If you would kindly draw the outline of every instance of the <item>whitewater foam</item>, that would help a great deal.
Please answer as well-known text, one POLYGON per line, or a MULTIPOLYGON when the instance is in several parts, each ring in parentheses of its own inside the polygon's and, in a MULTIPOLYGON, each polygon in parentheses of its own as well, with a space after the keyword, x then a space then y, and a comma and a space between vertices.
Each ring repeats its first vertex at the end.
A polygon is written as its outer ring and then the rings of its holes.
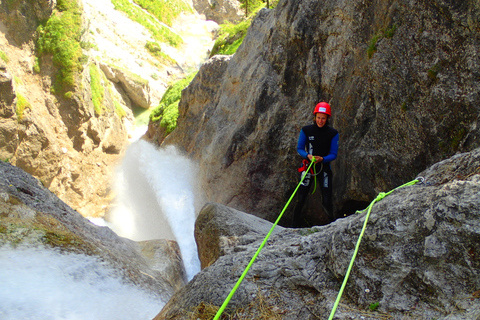
POLYGON ((108 215, 108 225, 119 235, 137 241, 157 239, 169 239, 177 241, 181 252, 188 280, 192 279, 194 275, 200 271, 200 264, 194 238, 195 210, 195 182, 196 168, 193 162, 179 153, 175 147, 171 146, 160 149, 143 140, 139 140, 130 145, 116 173, 116 198, 112 210, 108 215))
POLYGON ((61 253, 56 250, 44 248, 13 248, 5 246, 0 248, 0 319, 7 320, 29 319, 44 320, 109 320, 113 319, 124 320, 149 320, 156 316, 165 303, 157 297, 130 284, 124 282, 109 266, 95 258, 81 254, 61 253))

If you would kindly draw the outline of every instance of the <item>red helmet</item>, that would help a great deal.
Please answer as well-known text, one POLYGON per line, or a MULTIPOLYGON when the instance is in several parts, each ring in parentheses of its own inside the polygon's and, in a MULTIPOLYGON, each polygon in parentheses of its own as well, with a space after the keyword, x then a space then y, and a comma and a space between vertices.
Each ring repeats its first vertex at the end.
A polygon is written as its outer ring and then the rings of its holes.
POLYGON ((329 104, 325 102, 321 102, 317 104, 313 112, 314 116, 317 113, 323 113, 329 115, 327 116, 331 116, 331 108, 329 104))

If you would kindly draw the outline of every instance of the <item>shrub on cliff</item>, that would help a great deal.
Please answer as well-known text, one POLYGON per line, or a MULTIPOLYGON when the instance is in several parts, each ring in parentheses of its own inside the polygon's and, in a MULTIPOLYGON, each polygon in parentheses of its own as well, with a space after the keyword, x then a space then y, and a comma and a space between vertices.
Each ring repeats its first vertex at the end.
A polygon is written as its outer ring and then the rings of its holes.
POLYGON ((166 129, 166 136, 175 129, 177 124, 178 112, 178 104, 180 100, 182 91, 192 80, 196 74, 196 71, 185 78, 170 85, 164 94, 159 104, 150 114, 150 121, 155 122, 160 121, 160 126, 166 129))

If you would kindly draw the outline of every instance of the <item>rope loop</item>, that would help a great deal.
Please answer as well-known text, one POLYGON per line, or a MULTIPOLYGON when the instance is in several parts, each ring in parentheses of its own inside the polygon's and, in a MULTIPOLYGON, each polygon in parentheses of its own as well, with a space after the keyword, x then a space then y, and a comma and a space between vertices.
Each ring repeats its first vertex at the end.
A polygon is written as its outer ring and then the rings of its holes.
POLYGON ((380 192, 376 198, 375 200, 376 202, 380 201, 387 196, 387 193, 383 192, 380 192))

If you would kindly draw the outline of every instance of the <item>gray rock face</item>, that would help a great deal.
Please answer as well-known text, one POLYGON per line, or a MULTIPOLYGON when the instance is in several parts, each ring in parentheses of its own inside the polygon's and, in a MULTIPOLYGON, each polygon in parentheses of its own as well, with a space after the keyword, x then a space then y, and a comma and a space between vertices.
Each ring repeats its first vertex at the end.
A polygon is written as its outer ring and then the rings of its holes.
MULTIPOLYGON (((201 215, 197 218, 195 226, 195 238, 199 253, 202 269, 206 268, 216 261, 221 256, 237 251, 241 250, 240 248, 253 242, 263 235, 266 235, 272 227, 271 223, 255 216, 238 211, 228 207, 213 203, 209 203, 204 206, 201 211, 201 215)), ((285 228, 278 227, 274 229, 273 234, 277 233, 285 228)))
MULTIPOLYGON (((478 319, 480 315, 480 302, 477 297, 480 286, 480 253, 478 244, 480 240, 480 148, 474 152, 458 155, 423 172, 425 183, 398 189, 374 205, 355 262, 334 319, 351 319, 388 317, 392 319, 478 319), (369 305, 379 302, 377 312, 369 311, 369 305), (451 177, 440 182, 434 178, 440 176, 451 177)), ((366 211, 325 226, 308 229, 281 229, 270 238, 230 302, 227 312, 233 313, 235 309, 247 318, 257 318, 268 309, 272 319, 326 319, 330 313, 347 270, 366 216, 366 211)), ((244 270, 266 233, 260 235, 256 223, 251 223, 248 229, 239 233, 237 221, 242 213, 227 210, 221 205, 208 204, 200 213, 197 224, 198 233, 216 229, 217 243, 238 233, 234 250, 223 250, 216 262, 204 269, 184 288, 177 293, 155 319, 189 319, 185 314, 203 304, 220 306, 244 270), (256 241, 250 237, 258 233, 256 241), (233 223, 225 224, 230 218, 233 223)), ((213 239, 210 246, 205 242, 199 244, 199 253, 213 251, 217 245, 213 239)), ((223 249, 230 247, 224 242, 223 249)))
MULTIPOLYGON (((270 220, 279 212, 296 186, 299 157, 295 152, 296 141, 301 127, 311 123, 311 111, 319 100, 329 101, 333 110, 332 125, 340 131, 340 146, 338 159, 333 163, 334 179, 334 193, 337 215, 350 214, 369 203, 377 193, 401 185, 432 164, 458 152, 470 151, 479 146, 480 85, 479 34, 480 8, 477 2, 456 3, 444 1, 433 4, 414 1, 383 0, 379 2, 323 0, 284 0, 273 10, 262 9, 254 20, 242 45, 231 59, 217 57, 204 65, 182 97, 178 127, 165 141, 182 147, 203 166, 201 179, 209 199, 270 220)), ((322 224, 314 200, 305 210, 315 212, 318 218, 311 223, 322 224)))
POLYGON ((156 294, 163 301, 168 300, 175 290, 184 285, 185 278, 182 263, 178 257, 178 246, 174 243, 165 241, 136 243, 130 240, 118 236, 109 228, 96 226, 68 206, 52 193, 42 186, 40 182, 22 170, 0 160, 0 245, 49 246, 62 251, 80 253, 96 256, 113 268, 126 281, 156 294), (177 272, 170 272, 173 268, 177 272))

